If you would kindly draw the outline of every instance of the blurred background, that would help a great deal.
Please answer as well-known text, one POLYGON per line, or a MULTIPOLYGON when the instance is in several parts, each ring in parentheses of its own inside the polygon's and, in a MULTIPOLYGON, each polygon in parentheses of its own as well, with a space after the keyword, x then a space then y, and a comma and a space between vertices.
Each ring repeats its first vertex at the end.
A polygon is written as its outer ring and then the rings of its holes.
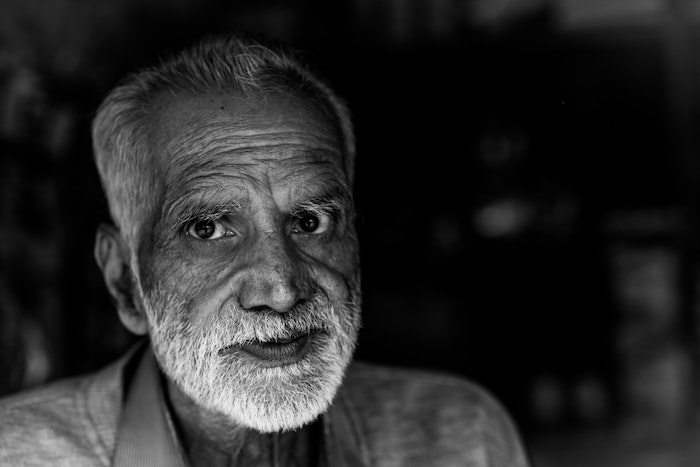
POLYGON ((257 31, 304 50, 307 61, 347 100, 355 116, 359 152, 356 185, 362 253, 365 321, 357 357, 378 363, 438 369, 469 377, 491 390, 513 414, 537 466, 700 466, 699 394, 700 378, 700 244, 700 0, 450 0, 226 1, 214 0, 6 0, 0 3, 0 395, 94 369, 117 357, 135 341, 120 326, 91 255, 95 226, 109 218, 90 155, 89 122, 99 101, 121 76, 211 32, 257 31))

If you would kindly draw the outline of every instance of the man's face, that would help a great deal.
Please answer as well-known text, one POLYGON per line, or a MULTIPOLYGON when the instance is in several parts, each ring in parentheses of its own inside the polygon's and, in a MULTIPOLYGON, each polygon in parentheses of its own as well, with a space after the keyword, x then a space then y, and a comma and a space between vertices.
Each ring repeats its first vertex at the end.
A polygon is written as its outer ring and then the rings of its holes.
POLYGON ((264 431, 296 428, 314 419, 329 406, 353 353, 359 326, 359 267, 350 188, 343 168, 339 135, 324 113, 306 100, 284 93, 252 95, 214 93, 199 96, 163 94, 155 102, 150 121, 148 146, 156 158, 156 172, 163 189, 154 194, 157 208, 145 225, 138 246, 137 280, 157 360, 170 381, 202 408, 225 415, 239 424, 264 431))

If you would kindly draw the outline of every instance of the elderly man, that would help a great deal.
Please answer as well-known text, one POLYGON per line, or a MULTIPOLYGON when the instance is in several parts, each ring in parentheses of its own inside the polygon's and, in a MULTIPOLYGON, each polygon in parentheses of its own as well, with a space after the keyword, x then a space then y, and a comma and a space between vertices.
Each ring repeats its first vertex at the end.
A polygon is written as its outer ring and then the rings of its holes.
POLYGON ((6 399, 0 405, 0 463, 4 465, 166 465, 481 466, 523 466, 527 464, 515 430, 498 404, 476 386, 455 377, 390 369, 351 362, 360 322, 360 274, 351 187, 355 152, 349 112, 333 92, 286 52, 238 36, 206 40, 153 68, 135 74, 109 94, 97 112, 93 127, 95 158, 115 225, 98 228, 95 255, 122 322, 131 332, 149 337, 122 359, 94 375, 60 382, 6 399))

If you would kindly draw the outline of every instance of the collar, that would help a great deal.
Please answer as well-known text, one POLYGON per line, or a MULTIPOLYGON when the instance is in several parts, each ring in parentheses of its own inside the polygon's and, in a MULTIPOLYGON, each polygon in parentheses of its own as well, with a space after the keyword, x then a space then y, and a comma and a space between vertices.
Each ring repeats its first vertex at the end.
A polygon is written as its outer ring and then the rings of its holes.
MULTIPOLYGON (((171 415, 163 396, 163 390, 159 376, 159 369, 150 346, 147 346, 141 356, 132 379, 127 388, 117 434, 113 463, 113 467, 124 467, 137 465, 151 467, 169 466, 187 467, 189 463, 177 435, 171 415)), ((322 416, 325 457, 327 465, 342 467, 361 467, 370 465, 368 451, 354 413, 346 397, 340 392, 328 411, 322 416)), ((134 358, 139 358, 138 352, 134 358)))

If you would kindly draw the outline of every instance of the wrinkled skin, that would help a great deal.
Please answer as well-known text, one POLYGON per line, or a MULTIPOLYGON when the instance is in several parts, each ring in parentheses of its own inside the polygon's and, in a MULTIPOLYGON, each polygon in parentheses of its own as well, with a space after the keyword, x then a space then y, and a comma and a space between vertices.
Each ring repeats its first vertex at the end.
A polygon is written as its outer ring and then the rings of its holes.
POLYGON ((127 269, 128 256, 117 232, 103 229, 95 251, 111 292, 116 297, 123 323, 136 333, 150 333, 158 362, 168 381, 168 394, 192 455, 214 452, 203 445, 221 449, 241 438, 238 434, 249 428, 267 432, 295 428, 311 421, 328 407, 351 358, 359 326, 359 264, 349 179, 343 168, 340 136, 325 113, 306 99, 283 93, 247 96, 236 93, 213 93, 199 96, 163 94, 152 103, 148 145, 154 155, 153 169, 160 188, 153 193, 155 202, 139 235, 136 264, 127 269), (255 339, 286 337, 292 332, 307 331, 309 327, 322 330, 311 342, 309 352, 298 362, 277 366, 243 354, 220 356, 226 346, 255 339), (264 409, 242 413, 257 402, 264 409), (130 278, 124 278, 127 270, 135 271, 130 278))

